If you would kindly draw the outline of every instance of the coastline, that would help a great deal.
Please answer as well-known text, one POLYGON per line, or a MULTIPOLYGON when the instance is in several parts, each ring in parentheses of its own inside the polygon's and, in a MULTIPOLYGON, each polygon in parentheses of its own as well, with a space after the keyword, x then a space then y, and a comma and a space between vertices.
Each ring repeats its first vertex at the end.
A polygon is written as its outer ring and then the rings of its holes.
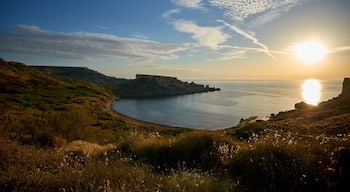
POLYGON ((118 100, 116 96, 115 98, 111 99, 104 104, 103 111, 107 112, 108 113, 114 117, 118 118, 124 121, 129 124, 140 127, 148 127, 160 129, 169 128, 192 129, 191 128, 181 127, 172 126, 168 125, 164 125, 140 120, 124 115, 114 110, 113 111, 113 106, 118 100))

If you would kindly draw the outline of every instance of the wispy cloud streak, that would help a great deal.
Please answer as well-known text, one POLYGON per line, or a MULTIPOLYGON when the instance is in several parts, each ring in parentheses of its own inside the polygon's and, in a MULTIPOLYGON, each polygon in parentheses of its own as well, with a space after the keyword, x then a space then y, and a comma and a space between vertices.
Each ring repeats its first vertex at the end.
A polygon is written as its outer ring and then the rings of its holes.
POLYGON ((233 25, 227 23, 227 22, 220 20, 217 21, 221 23, 228 27, 235 32, 241 35, 247 39, 251 40, 254 44, 260 46, 265 54, 266 54, 274 59, 275 59, 275 56, 272 55, 268 47, 262 43, 260 43, 258 39, 252 35, 244 31, 233 25))
POLYGON ((124 59, 139 62, 148 62, 156 60, 167 60, 176 59, 177 57, 176 53, 180 51, 184 51, 191 48, 194 45, 188 44, 166 44, 145 39, 135 38, 124 38, 113 35, 100 33, 92 33, 78 32, 70 33, 52 32, 46 31, 36 26, 21 25, 17 25, 14 31, 0 34, 0 51, 10 53, 25 54, 43 56, 50 56, 68 58, 89 60, 97 58, 107 58, 124 59))
POLYGON ((214 7, 224 10, 224 17, 229 19, 229 21, 217 20, 236 33, 249 40, 256 45, 260 47, 255 50, 261 52, 262 52, 274 59, 275 59, 274 52, 269 49, 268 46, 262 43, 256 38, 255 34, 251 32, 247 29, 252 29, 263 26, 265 24, 281 17, 282 14, 289 11, 292 8, 297 6, 301 4, 303 0, 245 0, 247 1, 239 0, 209 0, 209 4, 214 7))
POLYGON ((181 10, 179 9, 173 9, 169 10, 164 13, 163 13, 162 17, 168 19, 170 19, 173 14, 176 14, 181 12, 181 10))
POLYGON ((336 53, 341 52, 350 51, 350 45, 346 46, 345 46, 333 48, 329 50, 329 53, 336 53))

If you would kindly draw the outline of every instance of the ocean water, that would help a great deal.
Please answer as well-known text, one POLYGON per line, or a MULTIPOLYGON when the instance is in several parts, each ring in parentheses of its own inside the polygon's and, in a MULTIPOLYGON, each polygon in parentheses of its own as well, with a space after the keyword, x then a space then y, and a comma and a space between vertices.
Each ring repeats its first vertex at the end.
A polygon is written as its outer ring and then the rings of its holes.
POLYGON ((303 88, 307 81, 303 80, 285 80, 281 81, 273 80, 235 80, 225 81, 221 80, 215 81, 205 81, 195 81, 196 83, 208 85, 221 88, 221 91, 186 95, 139 99, 123 99, 117 102, 113 105, 113 109, 122 114, 144 121, 173 126, 200 129, 216 130, 228 128, 238 124, 241 118, 247 118, 253 116, 269 116, 273 113, 277 114, 279 112, 294 109, 294 104, 303 101, 307 101, 308 97, 316 99, 316 103, 321 101, 325 101, 339 95, 342 88, 342 80, 317 80, 318 85, 313 85, 303 88), (310 94, 305 97, 305 93, 310 94))

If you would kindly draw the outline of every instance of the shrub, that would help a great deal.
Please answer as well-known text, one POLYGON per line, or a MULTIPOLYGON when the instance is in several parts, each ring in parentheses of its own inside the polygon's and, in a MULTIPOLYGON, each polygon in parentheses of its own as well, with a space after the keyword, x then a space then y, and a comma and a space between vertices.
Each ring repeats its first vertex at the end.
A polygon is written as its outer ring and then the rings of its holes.
POLYGON ((89 124, 91 124, 91 120, 87 111, 83 110, 76 110, 72 111, 57 111, 53 112, 45 117, 43 118, 47 119, 47 123, 48 129, 49 129, 61 135, 67 139, 67 141, 70 141, 78 139, 82 139, 84 135, 84 132, 89 124))
POLYGON ((349 184, 350 178, 350 164, 349 166, 350 158, 350 148, 348 145, 348 147, 340 149, 335 155, 336 164, 334 176, 333 177, 334 181, 332 181, 335 187, 334 191, 346 191, 350 189, 350 182, 349 184))
POLYGON ((145 145, 137 147, 134 152, 136 156, 148 162, 164 171, 171 169, 179 170, 183 170, 187 168, 193 168, 200 169, 205 171, 209 171, 218 167, 221 163, 219 156, 216 151, 214 144, 214 139, 212 135, 203 133, 193 133, 182 138, 175 142, 171 143, 165 143, 145 145))
POLYGON ((244 150, 237 154, 237 155, 226 167, 229 177, 235 179, 238 189, 244 191, 325 191, 326 187, 323 176, 318 165, 318 163, 312 155, 312 154, 306 152, 301 148, 293 148, 286 146, 261 145, 252 150, 244 150))
POLYGON ((266 128, 264 125, 257 123, 253 122, 255 123, 250 123, 241 128, 238 129, 232 132, 232 135, 238 139, 247 140, 254 134, 258 134, 259 135, 263 133, 266 128))

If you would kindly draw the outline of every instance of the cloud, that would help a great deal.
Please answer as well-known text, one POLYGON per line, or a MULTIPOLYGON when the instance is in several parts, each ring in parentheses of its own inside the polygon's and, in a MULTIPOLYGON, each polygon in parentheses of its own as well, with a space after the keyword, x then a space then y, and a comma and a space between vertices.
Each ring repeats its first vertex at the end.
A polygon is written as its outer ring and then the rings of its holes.
POLYGON ((329 53, 336 53, 350 51, 350 45, 346 46, 344 46, 333 48, 329 50, 329 53))
POLYGON ((273 10, 258 16, 252 20, 247 24, 249 28, 258 28, 264 26, 264 25, 277 19, 280 17, 280 11, 278 10, 273 10))
POLYGON ((204 2, 203 4, 202 0, 172 0, 173 3, 179 6, 180 6, 193 9, 205 9, 204 6, 204 2))
POLYGON ((192 34, 192 38, 196 40, 200 45, 208 47, 212 49, 218 49, 218 45, 226 41, 231 36, 221 31, 223 27, 204 27, 196 25, 195 23, 191 21, 182 20, 178 20, 173 22, 172 23, 175 29, 176 30, 180 32, 188 33, 192 34))
POLYGON ((148 37, 140 33, 137 32, 133 34, 133 37, 137 39, 150 39, 148 37))
POLYGON ((249 29, 260 27, 281 17, 282 14, 289 11, 292 8, 302 3, 303 0, 249 0, 245 1, 241 0, 209 0, 209 4, 214 7, 224 10, 223 16, 230 19, 230 22, 226 22, 222 20, 217 20, 233 31, 238 34, 251 41, 251 42, 256 45, 260 47, 255 50, 261 52, 263 52, 267 55, 274 59, 273 51, 269 50, 268 46, 260 42, 256 36, 249 29))
POLYGON ((233 50, 235 51, 230 51, 222 54, 222 57, 219 58, 219 60, 226 60, 237 59, 241 59, 246 58, 246 56, 247 50, 233 50))
POLYGON ((263 52, 267 55, 275 59, 275 58, 271 53, 268 47, 262 43, 252 34, 246 32, 233 25, 227 23, 227 22, 220 20, 217 21, 221 23, 222 23, 238 34, 242 35, 245 38, 252 41, 255 45, 257 45, 262 48, 263 52))
POLYGON ((109 27, 104 26, 100 25, 92 25, 94 26, 101 30, 109 30, 109 27))
POLYGON ((169 10, 164 13, 163 13, 162 17, 167 19, 171 18, 171 15, 176 14, 181 12, 181 10, 179 9, 173 9, 169 10))
MULTIPOLYGON (((261 15, 256 19, 263 21, 271 21, 276 18, 280 17, 281 13, 289 11, 289 9, 301 3, 302 0, 249 0, 245 1, 239 0, 230 0, 232 1, 224 0, 209 0, 210 5, 224 10, 224 16, 231 19, 237 23, 241 23, 248 18, 252 16, 256 16, 261 15)), ((254 21, 255 24, 260 22, 254 21)))
POLYGON ((148 62, 156 60, 165 60, 176 59, 177 57, 176 52, 183 51, 190 49, 193 45, 189 44, 166 44, 145 39, 135 38, 124 38, 113 35, 100 33, 92 33, 76 32, 72 33, 54 32, 46 31, 36 26, 22 25, 17 25, 14 30, 6 33, 0 33, 0 51, 9 53, 59 57, 75 59, 91 60, 97 58, 108 58, 132 60, 139 62, 148 62))

